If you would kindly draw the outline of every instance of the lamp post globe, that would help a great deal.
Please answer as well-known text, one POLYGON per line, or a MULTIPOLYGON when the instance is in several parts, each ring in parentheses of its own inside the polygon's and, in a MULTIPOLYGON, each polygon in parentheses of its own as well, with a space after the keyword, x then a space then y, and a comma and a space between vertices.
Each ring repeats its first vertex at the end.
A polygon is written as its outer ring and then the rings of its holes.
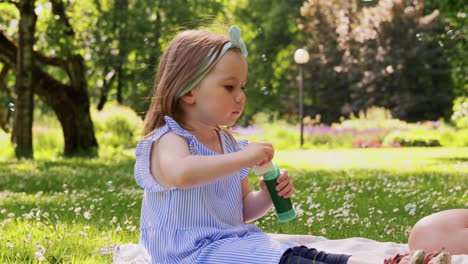
POLYGON ((305 64, 309 62, 310 56, 307 50, 300 48, 302 49, 297 49, 294 54, 294 59, 297 64, 305 64))

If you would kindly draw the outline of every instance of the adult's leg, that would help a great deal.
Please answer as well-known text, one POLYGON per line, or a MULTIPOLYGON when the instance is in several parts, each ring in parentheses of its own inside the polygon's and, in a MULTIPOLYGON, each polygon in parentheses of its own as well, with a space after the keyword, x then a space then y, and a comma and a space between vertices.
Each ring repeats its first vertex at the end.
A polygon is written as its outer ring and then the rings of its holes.
POLYGON ((452 254, 468 254, 468 209, 452 209, 432 214, 423 218, 417 222, 411 231, 408 242, 409 248, 412 250, 422 249, 427 253, 435 252, 443 250, 452 254))

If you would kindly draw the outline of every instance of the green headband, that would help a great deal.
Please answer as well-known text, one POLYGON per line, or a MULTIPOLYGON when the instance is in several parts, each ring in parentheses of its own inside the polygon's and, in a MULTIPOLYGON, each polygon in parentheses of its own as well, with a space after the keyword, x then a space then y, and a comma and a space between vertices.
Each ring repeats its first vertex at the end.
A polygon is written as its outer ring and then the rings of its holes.
POLYGON ((231 26, 229 29, 229 41, 225 43, 219 55, 220 56, 216 56, 216 51, 213 47, 209 53, 207 62, 200 68, 195 76, 199 77, 180 88, 176 95, 176 100, 177 100, 195 88, 208 73, 213 67, 223 56, 227 51, 233 48, 239 48, 241 51, 243 56, 247 57, 248 54, 246 46, 242 39, 240 38, 241 30, 236 26, 231 26))

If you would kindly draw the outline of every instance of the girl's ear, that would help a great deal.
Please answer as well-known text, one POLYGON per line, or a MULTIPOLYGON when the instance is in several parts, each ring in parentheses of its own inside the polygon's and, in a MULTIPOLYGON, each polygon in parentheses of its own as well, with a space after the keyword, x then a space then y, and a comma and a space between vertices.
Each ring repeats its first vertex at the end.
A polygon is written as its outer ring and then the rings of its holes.
POLYGON ((189 92, 180 98, 180 100, 181 100, 186 104, 191 105, 195 103, 195 97, 193 93, 193 90, 189 92))

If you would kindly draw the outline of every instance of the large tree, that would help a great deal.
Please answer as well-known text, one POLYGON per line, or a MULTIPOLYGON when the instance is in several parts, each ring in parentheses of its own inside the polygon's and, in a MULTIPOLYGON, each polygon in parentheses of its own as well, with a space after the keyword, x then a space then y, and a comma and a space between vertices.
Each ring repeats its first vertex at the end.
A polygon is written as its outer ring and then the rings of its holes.
MULTIPOLYGON (((83 155, 88 155, 95 156, 97 153, 97 142, 94 133, 93 124, 90 115, 90 104, 87 89, 87 84, 85 67, 83 59, 79 53, 75 53, 73 47, 67 45, 65 40, 62 49, 61 57, 46 56, 37 51, 33 51, 33 62, 31 68, 34 85, 34 92, 48 105, 53 109, 62 127, 64 138, 64 153, 66 156, 83 155), (47 71, 50 67, 54 67, 66 73, 67 78, 58 78, 47 71)), ((0 61, 7 66, 17 66, 17 60, 18 54, 22 48, 21 43, 17 43, 9 36, 4 31, 0 31, 0 61)), ((62 25, 63 30, 60 37, 64 39, 70 39, 74 38, 74 31, 65 12, 65 5, 59 0, 52 0, 51 2, 53 13, 62 25)), ((17 95, 15 111, 18 111, 18 100, 22 99, 17 95)), ((16 115, 15 124, 22 119, 16 115)), ((33 105, 31 100, 29 106, 32 110, 33 105)))

